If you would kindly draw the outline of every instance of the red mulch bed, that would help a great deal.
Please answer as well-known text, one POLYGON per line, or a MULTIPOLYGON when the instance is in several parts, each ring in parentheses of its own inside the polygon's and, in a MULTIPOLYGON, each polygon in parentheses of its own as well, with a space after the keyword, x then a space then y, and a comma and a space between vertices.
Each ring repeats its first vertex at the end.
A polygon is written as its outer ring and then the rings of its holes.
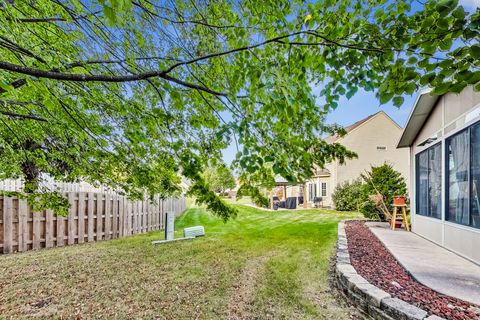
POLYGON ((460 320, 471 319, 480 319, 480 315, 477 307, 467 302, 458 299, 443 295, 421 284, 412 278, 383 245, 362 221, 351 221, 346 223, 346 233, 348 241, 348 248, 352 265, 360 275, 366 279, 372 284, 382 289, 395 297, 418 307, 432 314, 448 319, 460 320))

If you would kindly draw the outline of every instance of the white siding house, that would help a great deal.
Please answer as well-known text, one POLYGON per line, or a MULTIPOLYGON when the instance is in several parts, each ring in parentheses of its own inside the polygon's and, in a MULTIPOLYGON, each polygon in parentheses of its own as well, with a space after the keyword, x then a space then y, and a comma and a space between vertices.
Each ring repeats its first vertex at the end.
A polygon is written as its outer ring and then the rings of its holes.
POLYGON ((379 166, 385 163, 390 164, 405 177, 408 186, 410 174, 409 155, 410 153, 408 149, 397 149, 396 147, 403 129, 384 112, 380 111, 345 128, 347 133, 344 137, 332 136, 326 138, 327 143, 339 143, 343 145, 348 149, 357 153, 359 158, 348 160, 342 165, 337 161, 327 164, 324 169, 317 170, 315 176, 310 180, 306 184, 307 199, 310 205, 315 197, 322 197, 322 206, 333 207, 332 194, 338 184, 348 181, 352 181, 358 178, 366 170, 370 170, 371 166, 379 166))
POLYGON ((425 90, 419 94, 397 147, 411 150, 411 168, 410 179, 413 196, 411 198, 412 228, 414 232, 471 260, 480 264, 480 93, 474 92, 472 87, 468 87, 459 94, 448 93, 440 97, 430 95, 430 90, 425 90))

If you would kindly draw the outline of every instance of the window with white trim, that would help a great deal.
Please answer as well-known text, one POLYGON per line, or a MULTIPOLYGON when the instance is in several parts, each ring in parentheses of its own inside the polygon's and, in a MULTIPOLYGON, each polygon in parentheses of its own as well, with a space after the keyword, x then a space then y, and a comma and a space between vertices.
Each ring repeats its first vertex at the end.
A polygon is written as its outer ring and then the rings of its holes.
POLYGON ((473 227, 480 228, 480 124, 477 123, 455 134, 447 139, 445 143, 447 155, 446 156, 446 220, 451 222, 473 227))
POLYGON ((316 196, 317 198, 317 184, 315 183, 310 183, 309 186, 309 193, 308 197, 309 201, 313 201, 316 196))
POLYGON ((432 217, 440 219, 442 207, 441 198, 442 183, 441 144, 437 144, 423 151, 416 155, 416 213, 420 215, 432 217))

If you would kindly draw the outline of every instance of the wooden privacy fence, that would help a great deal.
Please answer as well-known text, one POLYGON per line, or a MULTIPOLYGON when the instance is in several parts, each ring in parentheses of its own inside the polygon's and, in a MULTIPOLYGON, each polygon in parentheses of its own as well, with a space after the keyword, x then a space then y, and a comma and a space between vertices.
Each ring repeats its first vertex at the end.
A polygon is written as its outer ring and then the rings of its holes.
POLYGON ((0 196, 0 253, 20 252, 34 249, 56 247, 101 240, 108 240, 164 228, 165 212, 173 212, 177 215, 181 214, 186 208, 185 197, 161 199, 156 199, 156 204, 149 201, 132 201, 113 193, 75 192, 64 193, 71 205, 70 211, 67 217, 56 216, 51 209, 40 212, 33 212, 25 200, 21 200, 16 197, 10 197, 0 196))

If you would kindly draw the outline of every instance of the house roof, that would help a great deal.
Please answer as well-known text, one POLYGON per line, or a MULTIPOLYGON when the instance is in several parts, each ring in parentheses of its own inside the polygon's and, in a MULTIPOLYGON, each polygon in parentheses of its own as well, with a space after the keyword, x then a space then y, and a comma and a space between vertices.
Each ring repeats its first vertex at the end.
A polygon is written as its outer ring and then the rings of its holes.
MULTIPOLYGON (((379 111, 346 127, 344 129, 346 132, 346 134, 350 133, 350 132, 359 127, 378 115, 381 114, 385 115, 388 118, 396 125, 400 128, 402 128, 392 119, 383 111, 379 111)), ((338 135, 331 135, 324 139, 329 144, 337 142, 338 140, 342 138, 342 136, 338 135)))
POLYGON ((420 91, 414 104, 406 124, 396 148, 401 148, 410 147, 419 133, 426 121, 434 107, 436 103, 441 96, 435 96, 431 94, 432 89, 428 88, 420 91))
POLYGON ((295 185, 298 183, 294 182, 290 182, 286 179, 281 176, 276 176, 275 179, 275 186, 282 186, 295 185))
POLYGON ((329 177, 331 174, 329 170, 327 169, 318 169, 314 171, 314 177, 329 177))

